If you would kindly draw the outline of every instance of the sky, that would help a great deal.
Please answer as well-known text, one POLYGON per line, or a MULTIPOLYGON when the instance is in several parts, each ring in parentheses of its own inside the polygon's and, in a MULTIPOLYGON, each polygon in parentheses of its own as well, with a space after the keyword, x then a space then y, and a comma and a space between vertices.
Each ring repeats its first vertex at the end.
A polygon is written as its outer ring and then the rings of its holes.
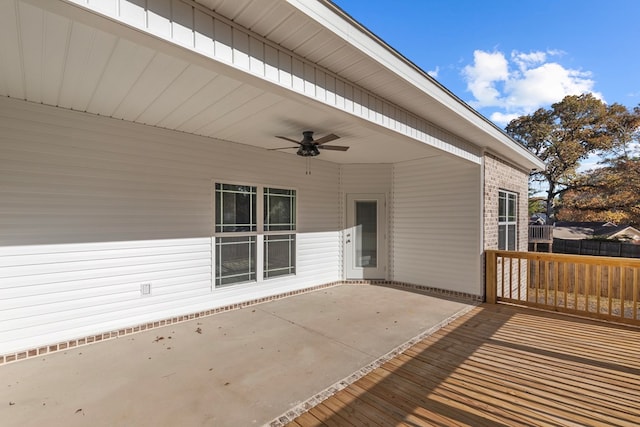
POLYGON ((640 0, 484 0, 333 0, 338 6, 464 101, 502 128, 511 120, 562 100, 564 96, 591 93, 608 104, 619 103, 631 109, 640 104, 640 0))

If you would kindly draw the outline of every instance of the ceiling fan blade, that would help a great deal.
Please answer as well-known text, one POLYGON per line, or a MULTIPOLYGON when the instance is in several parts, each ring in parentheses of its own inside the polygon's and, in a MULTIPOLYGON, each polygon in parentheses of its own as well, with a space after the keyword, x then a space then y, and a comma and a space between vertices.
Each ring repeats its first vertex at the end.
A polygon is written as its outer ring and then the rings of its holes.
POLYGON ((273 148, 267 150, 269 151, 279 150, 290 149, 299 149, 299 147, 281 147, 277 148, 273 148))
POLYGON ((316 140, 314 140, 315 143, 319 145, 335 140, 341 138, 337 135, 333 134, 330 134, 316 140))
POLYGON ((326 150, 341 151, 346 151, 350 148, 346 146, 335 146, 321 145, 317 147, 320 149, 326 150))
POLYGON ((301 142, 297 141, 287 137, 283 136, 276 136, 276 138, 278 138, 292 142, 297 144, 301 144, 301 142))

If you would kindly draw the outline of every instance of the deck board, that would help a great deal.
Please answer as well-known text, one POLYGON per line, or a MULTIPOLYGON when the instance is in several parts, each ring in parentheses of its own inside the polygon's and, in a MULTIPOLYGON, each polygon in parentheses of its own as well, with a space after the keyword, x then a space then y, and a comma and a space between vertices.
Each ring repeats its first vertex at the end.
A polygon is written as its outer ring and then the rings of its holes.
POLYGON ((332 426, 397 425, 426 426, 505 426, 524 425, 547 426, 598 426, 602 425, 633 426, 640 424, 640 329, 527 308, 485 304, 448 325, 329 398, 295 420, 290 426, 328 425, 332 426))

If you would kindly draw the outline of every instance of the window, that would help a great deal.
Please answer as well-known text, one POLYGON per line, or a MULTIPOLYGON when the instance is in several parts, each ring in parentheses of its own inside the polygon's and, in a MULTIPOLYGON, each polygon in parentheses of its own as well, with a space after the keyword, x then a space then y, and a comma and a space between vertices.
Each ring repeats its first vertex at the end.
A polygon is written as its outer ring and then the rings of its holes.
POLYGON ((264 238, 264 279, 285 275, 295 274, 295 234, 286 234, 282 235, 266 235, 264 238))
POLYGON ((216 237, 216 287, 237 283, 255 281, 256 277, 256 236, 245 236, 241 237, 216 237))
POLYGON ((296 270, 296 190, 216 183, 214 200, 215 206, 215 283, 216 287, 256 281, 286 275, 295 274, 296 270), (258 260, 262 260, 262 272, 258 271, 259 265, 258 260))
POLYGON ((499 193, 498 220, 498 250, 516 250, 517 244, 517 194, 511 192, 500 190, 499 193))
POLYGON ((295 231, 296 225, 296 191, 270 188, 264 188, 264 272, 262 276, 266 279, 282 275, 295 274, 295 234, 285 232, 295 231))
POLYGON ((256 201, 257 187, 253 186, 246 186, 223 184, 216 184, 216 232, 232 232, 253 231, 257 231, 256 216, 256 201))

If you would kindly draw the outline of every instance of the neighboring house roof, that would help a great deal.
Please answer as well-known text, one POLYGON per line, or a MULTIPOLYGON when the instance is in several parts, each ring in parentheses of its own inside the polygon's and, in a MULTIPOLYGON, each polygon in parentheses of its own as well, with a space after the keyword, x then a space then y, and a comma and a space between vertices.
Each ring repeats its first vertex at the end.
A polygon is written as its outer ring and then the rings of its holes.
POLYGON ((619 225, 609 222, 557 222, 554 227, 553 238, 578 240, 591 238, 596 236, 600 236, 608 238, 618 238, 627 237, 634 240, 640 240, 640 231, 629 225, 619 225))

